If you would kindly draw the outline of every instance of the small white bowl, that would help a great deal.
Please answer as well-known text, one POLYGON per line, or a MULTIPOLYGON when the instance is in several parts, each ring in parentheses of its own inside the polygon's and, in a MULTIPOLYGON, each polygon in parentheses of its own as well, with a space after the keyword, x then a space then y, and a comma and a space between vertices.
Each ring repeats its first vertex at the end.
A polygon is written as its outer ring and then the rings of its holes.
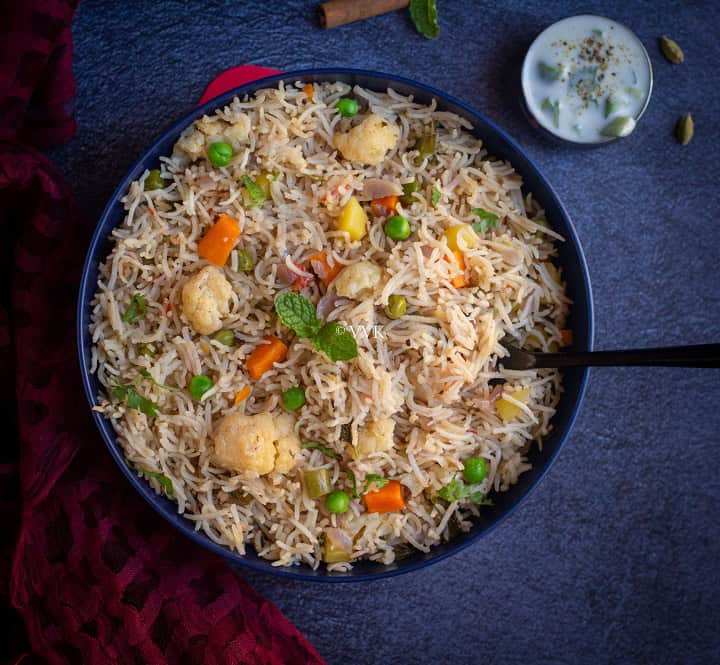
MULTIPOLYGON (((566 55, 574 52, 572 48, 585 35, 591 36, 592 30, 609 31, 620 41, 612 41, 614 60, 624 61, 601 74, 615 77, 606 80, 618 83, 626 91, 639 83, 643 84, 640 92, 644 97, 631 99, 628 103, 632 108, 630 115, 637 125, 651 98, 653 83, 653 73, 650 59, 642 42, 629 28, 609 18, 590 14, 581 14, 560 20, 544 29, 533 41, 524 58, 521 76, 524 110, 531 124, 545 135, 566 143, 579 146, 595 146, 612 142, 621 136, 603 136, 598 132, 598 122, 583 136, 584 127, 570 134, 568 129, 556 125, 550 114, 542 109, 540 97, 552 93, 561 94, 562 89, 570 86, 570 79, 578 67, 563 69, 562 75, 554 81, 548 81, 539 73, 540 63, 547 59, 551 48, 555 54, 564 49, 566 55), (629 71, 636 78, 630 86, 621 80, 629 71)), ((597 121, 601 113, 598 100, 591 109, 586 100, 584 109, 572 114, 571 103, 577 107, 583 101, 567 98, 571 113, 562 119, 568 121, 595 116, 597 121)), ((610 122, 613 118, 612 114, 599 122, 610 122)))

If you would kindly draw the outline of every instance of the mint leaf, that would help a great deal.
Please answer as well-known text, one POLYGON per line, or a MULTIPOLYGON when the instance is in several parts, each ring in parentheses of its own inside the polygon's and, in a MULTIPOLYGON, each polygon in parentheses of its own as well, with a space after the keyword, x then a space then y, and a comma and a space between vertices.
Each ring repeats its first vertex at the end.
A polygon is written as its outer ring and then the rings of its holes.
POLYGON ((337 452, 332 448, 319 441, 306 441, 301 443, 301 448, 306 449, 317 449, 323 454, 328 457, 333 458, 337 458, 337 452))
POLYGON ((429 39, 436 38, 439 33, 438 16, 436 4, 436 0, 410 0, 410 12, 411 18, 415 27, 420 34, 429 39))
POLYGON ((282 324, 293 330, 301 337, 312 337, 316 335, 321 328, 322 322, 316 317, 314 305, 308 300, 301 295, 290 291, 286 291, 277 296, 275 303, 275 310, 282 324))
POLYGON ((472 228, 477 232, 486 232, 489 228, 498 226, 499 219, 497 215, 481 208, 473 208, 472 213, 480 218, 480 221, 472 224, 472 228))
POLYGON ((125 403, 128 408, 138 410, 150 417, 156 417, 159 415, 158 404, 145 398, 137 392, 133 386, 120 384, 111 388, 111 393, 120 401, 125 403))
POLYGON ((246 189, 247 195, 244 200, 247 207, 262 207, 266 199, 265 191, 249 177, 243 174, 242 181, 246 189))
POLYGON ((363 493, 367 493, 371 485, 375 486, 375 491, 382 489, 389 481, 388 479, 376 474, 368 474, 366 477, 363 493))
POLYGON ((171 479, 161 473, 147 470, 140 469, 140 473, 147 478, 153 478, 157 480, 161 486, 166 496, 171 497, 174 495, 174 490, 171 479))
POLYGON ((135 323, 145 317, 147 310, 147 305, 145 297, 141 294, 137 293, 133 295, 133 296, 127 309, 121 318, 122 322, 135 323))
POLYGON ((432 189, 431 198, 431 203, 433 207, 437 207, 436 206, 439 201, 441 197, 441 193, 437 188, 433 187, 432 189))
POLYGON ((348 361, 358 356, 358 350, 356 341, 353 335, 345 328, 341 325, 335 322, 329 322, 322 326, 312 338, 313 342, 318 349, 323 352, 333 361, 348 361))

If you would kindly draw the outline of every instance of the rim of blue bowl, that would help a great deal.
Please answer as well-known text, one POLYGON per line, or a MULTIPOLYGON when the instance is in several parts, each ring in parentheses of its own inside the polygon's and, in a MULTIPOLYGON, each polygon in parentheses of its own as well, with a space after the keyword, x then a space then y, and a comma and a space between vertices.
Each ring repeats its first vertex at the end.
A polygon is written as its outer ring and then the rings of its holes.
POLYGON ((574 405, 562 432, 557 433, 558 439, 555 448, 545 459, 537 475, 523 486, 523 475, 514 487, 519 493, 518 498, 484 528, 475 527, 465 540, 439 544, 431 548, 429 554, 416 553, 389 566, 375 562, 369 562, 375 570, 368 572, 329 572, 322 566, 314 571, 305 564, 285 567, 272 566, 269 560, 253 560, 211 540, 174 509, 175 503, 155 493, 144 479, 139 476, 128 466, 108 420, 92 409, 96 404, 89 364, 91 342, 89 338, 90 304, 95 292, 96 282, 89 279, 98 245, 107 242, 106 221, 132 181, 146 168, 146 162, 158 145, 178 136, 196 118, 230 102, 235 97, 253 93, 259 88, 298 81, 313 82, 339 80, 343 77, 373 79, 381 89, 398 84, 462 109, 466 118, 482 123, 524 163, 521 175, 529 173, 542 184, 545 196, 551 199, 564 223, 564 238, 573 247, 582 283, 576 284, 584 295, 583 311, 577 312, 575 303, 571 308, 571 315, 578 314, 586 323, 584 350, 592 350, 594 337, 594 311, 588 266, 578 236, 568 213, 554 189, 514 139, 483 114, 459 99, 436 88, 405 77, 370 70, 347 68, 315 68, 285 72, 253 81, 228 91, 194 108, 160 134, 135 161, 110 198, 95 227, 84 263, 78 297, 76 332, 82 382, 94 421, 108 450, 122 472, 136 490, 166 521, 193 541, 225 559, 230 564, 300 581, 327 582, 355 582, 379 580, 418 570, 439 562, 462 551, 490 533, 509 517, 539 485, 552 466, 570 434, 585 396, 589 375, 589 368, 580 369, 574 405), (445 550, 433 554, 439 547, 445 550))

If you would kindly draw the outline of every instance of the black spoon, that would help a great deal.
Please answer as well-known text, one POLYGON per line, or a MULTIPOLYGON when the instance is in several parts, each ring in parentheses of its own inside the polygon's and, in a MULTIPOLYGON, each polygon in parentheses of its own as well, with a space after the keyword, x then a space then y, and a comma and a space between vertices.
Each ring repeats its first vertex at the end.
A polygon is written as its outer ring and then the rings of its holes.
POLYGON ((585 366, 646 366, 695 367, 716 368, 720 367, 720 344, 699 345, 623 350, 595 351, 591 352, 573 351, 558 353, 537 353, 522 350, 512 346, 505 346, 511 355, 498 360, 506 369, 519 370, 538 368, 555 368, 585 366))

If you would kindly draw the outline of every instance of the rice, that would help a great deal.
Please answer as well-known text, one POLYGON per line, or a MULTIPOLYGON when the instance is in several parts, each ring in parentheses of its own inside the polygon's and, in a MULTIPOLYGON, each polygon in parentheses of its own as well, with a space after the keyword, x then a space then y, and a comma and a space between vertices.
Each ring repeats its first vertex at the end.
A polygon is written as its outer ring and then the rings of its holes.
MULTIPOLYGON (((482 508, 468 500, 445 502, 436 493, 462 472, 463 460, 476 455, 487 460, 487 475, 478 489, 485 494, 507 490, 528 467, 527 450, 547 435, 562 390, 557 370, 505 371, 499 368, 506 342, 547 351, 560 345, 569 304, 560 273, 551 263, 559 237, 509 164, 488 156, 466 120, 391 91, 380 93, 338 83, 315 84, 312 102, 298 85, 261 90, 200 120, 183 134, 171 155, 161 160, 162 190, 144 191, 145 172, 124 196, 125 221, 113 231, 114 248, 102 265, 92 308, 93 370, 104 388, 96 408, 110 420, 129 464, 160 493, 169 480, 179 511, 210 539, 243 554, 248 545, 277 565, 320 565, 326 529, 339 526, 352 540, 352 560, 365 557, 388 565, 414 548, 425 552, 457 531, 469 529, 482 508), (343 267, 365 259, 383 267, 383 280, 371 293, 357 299, 335 297, 332 284, 325 298, 328 318, 353 328, 359 351, 357 360, 333 363, 307 340, 294 338, 273 313, 274 297, 288 287, 288 273, 308 273, 310 256, 324 250, 343 267), (282 391, 296 385, 304 386, 308 403, 292 416, 299 439, 322 441, 337 452, 333 459, 316 449, 301 449, 290 472, 261 475, 222 468, 213 456, 213 436, 219 422, 230 413, 282 415, 282 391), (236 333, 232 348, 194 330, 182 309, 182 286, 208 263, 197 254, 197 244, 221 212, 239 221, 243 233, 222 273, 233 289, 222 325, 236 333), (394 243, 384 235, 384 217, 369 216, 368 236, 353 243, 335 225, 341 210, 368 178, 421 183, 413 204, 399 206, 414 228, 409 240, 394 243), (349 469, 360 488, 369 474, 398 480, 404 487, 407 507, 398 513, 367 513, 362 502, 353 500, 343 516, 329 513, 321 500, 311 500, 302 489, 304 471, 327 468, 334 486, 350 492, 349 469), (383 161, 373 166, 345 161, 332 144, 334 136, 355 126, 371 110, 399 129, 399 137, 383 161), (479 234, 478 246, 464 253, 471 286, 455 289, 450 282, 456 271, 442 232, 453 225, 478 221, 473 208, 482 208, 498 216, 500 224, 479 234), (290 347, 288 357, 256 381, 249 380, 245 360, 268 333, 284 339, 290 347), (395 422, 392 448, 368 455, 357 454, 365 426, 388 417, 395 422), (256 176, 260 172, 277 174, 263 207, 244 206, 242 175, 256 176), (199 153, 218 131, 235 141, 233 161, 225 168, 212 167, 199 153), (130 386, 157 405, 158 415, 152 418, 112 395, 117 385, 130 386), (415 143, 432 119, 438 126, 436 153, 416 163, 415 143), (341 118, 333 106, 340 96, 352 94, 363 107, 358 118, 341 118), (393 293, 407 297, 407 315, 391 321, 382 313, 393 293), (186 389, 196 374, 207 374, 215 383, 199 402, 186 389), (148 310, 138 322, 122 321, 135 294, 143 295, 148 310), (255 267, 250 273, 233 270, 239 247, 251 254, 255 267), (503 420, 495 408, 499 397, 518 409, 515 418, 503 420), (236 393, 250 384, 251 395, 235 405, 236 393)), ((316 279, 302 292, 315 304, 324 295, 316 279)), ((329 569, 346 570, 350 562, 330 564, 329 569)))

